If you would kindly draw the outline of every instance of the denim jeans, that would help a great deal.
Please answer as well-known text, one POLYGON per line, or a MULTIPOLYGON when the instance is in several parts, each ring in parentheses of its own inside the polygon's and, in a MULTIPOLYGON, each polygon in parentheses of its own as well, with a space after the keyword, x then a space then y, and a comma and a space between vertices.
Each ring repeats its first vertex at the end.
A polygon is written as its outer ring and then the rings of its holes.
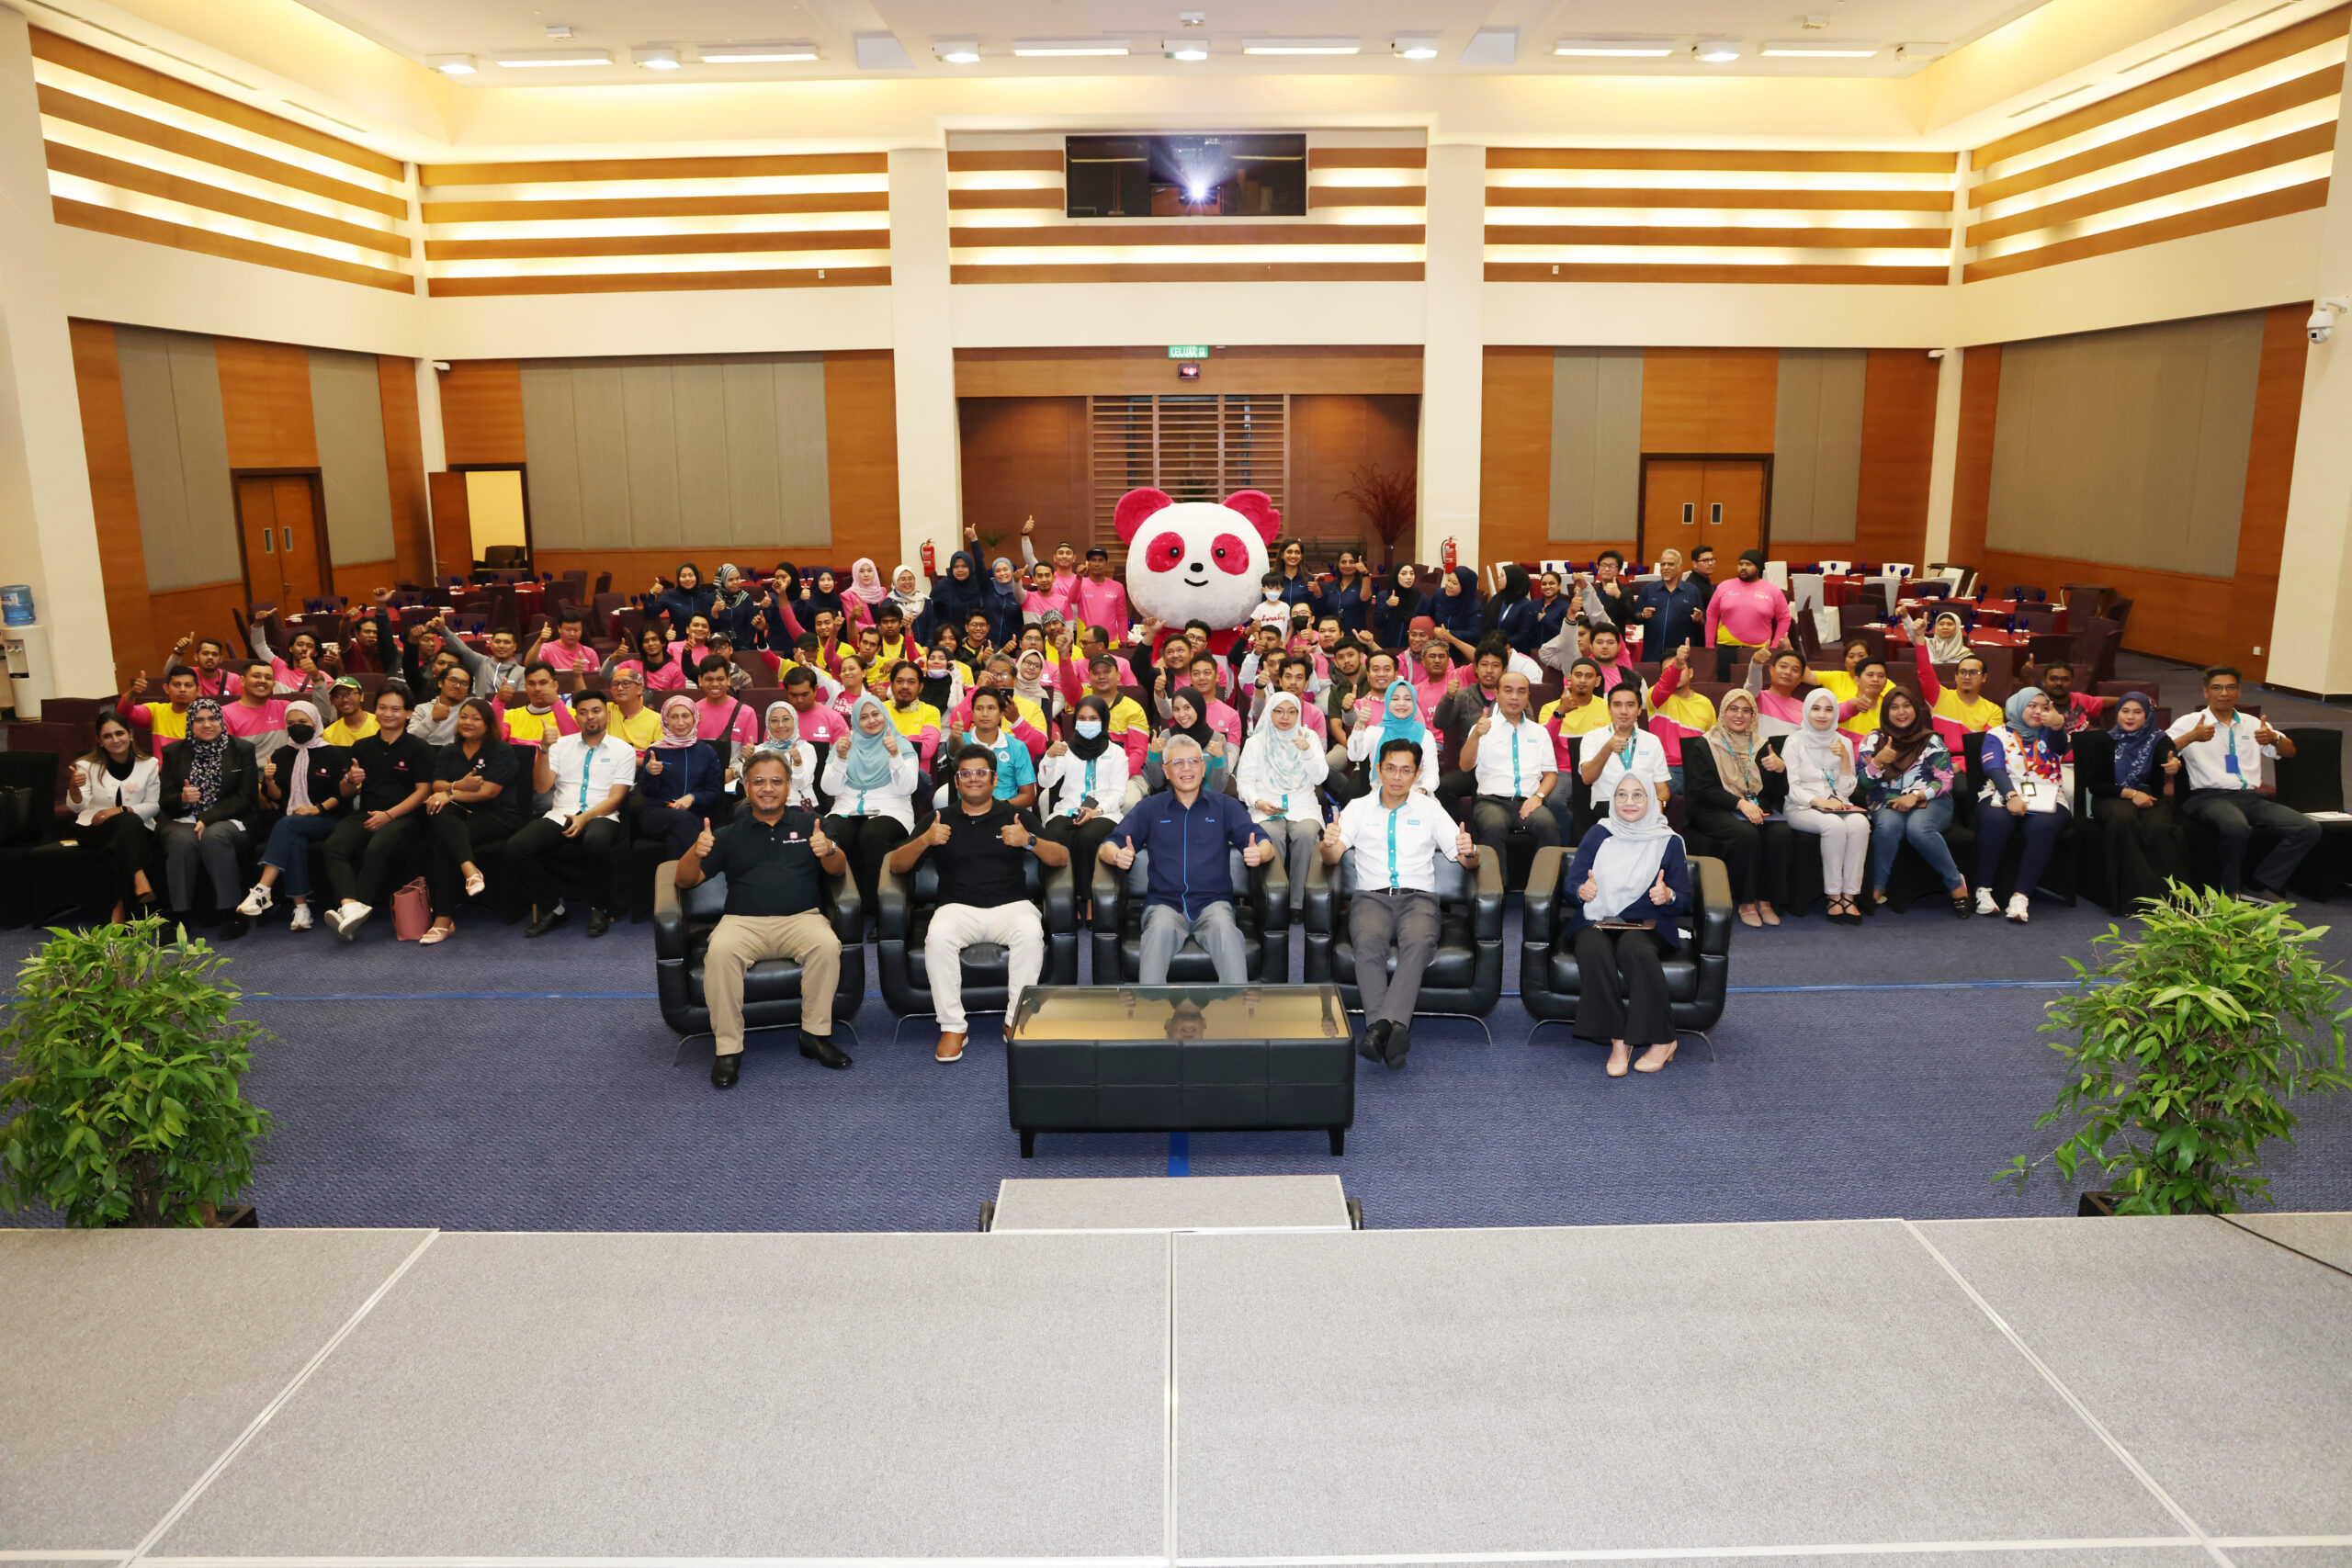
POLYGON ((272 827, 262 858, 262 864, 277 867, 280 874, 280 890, 290 899, 308 899, 312 890, 310 865, 311 846, 322 842, 339 826, 343 818, 340 813, 311 816, 285 815, 272 827))
POLYGON ((1948 792, 1905 813, 1882 805, 1871 811, 1871 826, 1873 889, 1883 893, 1887 888, 1899 850, 1906 840, 1918 851, 1950 890, 1958 891, 1965 883, 1944 837, 1953 817, 1953 798, 1948 792))

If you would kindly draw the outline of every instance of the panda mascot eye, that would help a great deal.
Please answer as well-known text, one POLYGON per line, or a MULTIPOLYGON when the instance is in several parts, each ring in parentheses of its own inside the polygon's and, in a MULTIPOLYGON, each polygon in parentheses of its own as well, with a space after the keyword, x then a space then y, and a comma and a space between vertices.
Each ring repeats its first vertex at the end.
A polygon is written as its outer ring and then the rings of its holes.
POLYGON ((1179 535, 1170 532, 1161 534, 1155 538, 1146 551, 1146 561, 1152 570, 1159 571, 1172 570, 1183 561, 1186 547, 1179 535))
POLYGON ((1250 553, 1248 545, 1239 537, 1231 534, 1221 534, 1213 541, 1210 554, 1219 568, 1229 574, 1238 575, 1248 571, 1250 561, 1250 553))

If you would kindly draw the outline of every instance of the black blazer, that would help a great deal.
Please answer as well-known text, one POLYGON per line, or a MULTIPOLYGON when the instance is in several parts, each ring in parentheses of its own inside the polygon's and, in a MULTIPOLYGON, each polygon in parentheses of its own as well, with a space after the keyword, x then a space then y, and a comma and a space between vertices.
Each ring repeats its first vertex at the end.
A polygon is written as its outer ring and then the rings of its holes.
MULTIPOLYGON (((198 815, 197 820, 207 825, 232 818, 252 820, 258 815, 258 770, 254 746, 246 738, 226 737, 220 788, 214 806, 198 815)), ((178 820, 184 809, 179 795, 187 780, 191 756, 191 742, 185 739, 167 743, 161 763, 161 820, 178 820)))
MULTIPOLYGON (((339 793, 340 782, 350 761, 348 750, 322 744, 308 753, 308 791, 311 804, 329 816, 347 804, 339 793)), ((271 760, 277 762, 276 784, 277 799, 266 801, 271 810, 282 813, 291 796, 290 761, 296 754, 289 746, 274 754, 271 760)))
MULTIPOLYGON (((1734 814, 1737 808, 1736 797, 1721 783, 1712 749, 1702 738, 1685 737, 1683 747, 1683 793, 1692 813, 1734 814)), ((1782 809, 1787 793, 1787 775, 1763 769, 1763 787, 1758 802, 1768 813, 1782 809)), ((1766 742, 1762 750, 1778 756, 1783 738, 1776 737, 1766 742)))
MULTIPOLYGON (((2075 756, 2078 786, 2095 799, 2120 798, 2120 789, 2115 775, 2113 741, 2105 732, 2086 730, 2075 735, 2075 756)), ((2151 775, 2139 785, 2144 792, 2161 798, 2175 793, 2175 779, 2186 778, 2186 770, 2176 775, 2167 775, 2160 770, 2177 750, 2169 735, 2159 735, 2151 755, 2151 775)))

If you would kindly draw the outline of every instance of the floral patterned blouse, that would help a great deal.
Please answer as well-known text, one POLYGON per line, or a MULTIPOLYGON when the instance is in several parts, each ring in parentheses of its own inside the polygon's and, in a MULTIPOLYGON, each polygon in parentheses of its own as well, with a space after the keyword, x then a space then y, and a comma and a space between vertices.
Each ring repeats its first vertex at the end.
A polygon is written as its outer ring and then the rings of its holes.
POLYGON ((1881 772, 1873 758, 1885 743, 1883 732, 1874 730, 1868 738, 1860 751, 1860 783, 1866 806, 1876 807, 1900 795, 1917 793, 1924 802, 1950 793, 1953 784, 1955 766, 1941 736, 1931 736, 1911 765, 1897 775, 1888 776, 1881 772))

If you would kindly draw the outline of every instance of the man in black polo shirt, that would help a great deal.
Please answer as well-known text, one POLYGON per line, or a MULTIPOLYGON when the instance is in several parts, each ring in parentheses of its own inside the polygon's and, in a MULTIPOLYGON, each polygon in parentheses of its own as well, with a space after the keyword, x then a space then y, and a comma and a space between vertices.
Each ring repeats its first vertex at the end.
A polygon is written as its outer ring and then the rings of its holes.
POLYGON ((791 959, 801 964, 801 1054, 836 1070, 852 1066, 852 1058, 831 1042, 831 1015, 842 944, 821 911, 820 871, 842 874, 847 858, 824 834, 815 815, 787 805, 789 765, 782 754, 761 750, 746 762, 743 783, 750 807, 715 835, 707 822, 697 840, 678 862, 674 883, 682 893, 717 872, 729 877, 724 913, 707 947, 703 987, 716 1043, 712 1084, 722 1090, 737 1083, 743 1047, 742 1001, 745 973, 753 963, 766 959, 791 959))
POLYGON ((1066 847, 1038 836, 1035 812, 995 798, 996 756, 988 747, 972 745, 956 755, 952 780, 957 799, 936 816, 927 830, 891 852, 885 863, 893 873, 908 875, 927 854, 933 857, 942 887, 952 899, 934 909, 923 947, 927 972, 942 1032, 934 1055, 941 1063, 960 1060, 967 1032, 961 992, 961 953, 969 945, 989 942, 1005 947, 1009 956, 1007 1017, 1016 1010, 1023 990, 1037 984, 1046 941, 1039 905, 1029 901, 1023 862, 1030 854, 1048 867, 1066 866, 1069 860, 1066 847))

